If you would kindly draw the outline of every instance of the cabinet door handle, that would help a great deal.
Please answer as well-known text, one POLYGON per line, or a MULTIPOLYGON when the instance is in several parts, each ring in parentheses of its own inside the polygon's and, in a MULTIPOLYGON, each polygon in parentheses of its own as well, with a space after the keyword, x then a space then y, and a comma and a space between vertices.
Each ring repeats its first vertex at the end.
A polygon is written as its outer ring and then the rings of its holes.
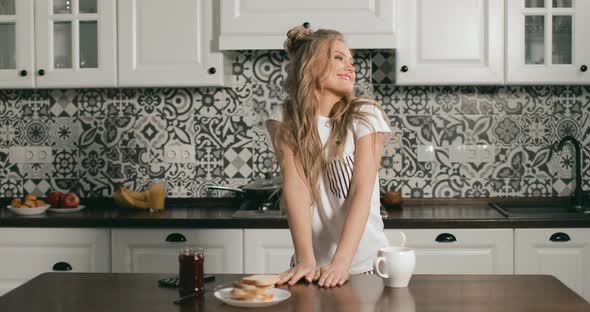
POLYGON ((558 232, 551 235, 549 240, 553 242, 565 242, 570 241, 570 238, 568 234, 562 232, 558 232))
POLYGON ((179 233, 171 233, 165 238, 166 242, 186 242, 186 237, 183 235, 179 233))
POLYGON ((208 73, 210 74, 214 74, 216 73, 216 69, 215 67, 211 67, 208 69, 208 73))
POLYGON ((21 70, 19 74, 21 74, 19 75, 23 77, 27 76, 28 73, 27 70, 21 70))
POLYGON ((70 271, 72 270, 72 266, 69 263, 65 262, 57 262, 59 263, 55 263, 52 268, 53 271, 70 271))
POLYGON ((588 68, 587 65, 581 65, 580 69, 582 72, 586 72, 588 68))
POLYGON ((452 234, 448 233, 441 233, 436 237, 435 241, 441 243, 449 243, 454 242, 456 241, 456 237, 452 234))
POLYGON ((40 76, 44 76, 45 74, 45 70, 44 69, 40 69, 39 71, 38 69, 38 75, 40 76))
POLYGON ((407 72, 409 70, 408 66, 405 65, 401 67, 401 71, 403 72, 407 72))

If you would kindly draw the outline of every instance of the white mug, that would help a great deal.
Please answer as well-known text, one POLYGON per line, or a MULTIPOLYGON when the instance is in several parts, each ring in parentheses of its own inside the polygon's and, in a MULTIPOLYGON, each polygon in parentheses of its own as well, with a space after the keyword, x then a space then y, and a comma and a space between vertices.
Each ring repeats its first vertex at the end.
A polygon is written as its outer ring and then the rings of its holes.
POLYGON ((405 236, 402 232, 402 242, 401 246, 390 246, 379 249, 378 257, 374 261, 374 269, 378 276, 384 279, 385 286, 390 287, 407 287, 415 268, 415 253, 413 249, 405 247, 405 236), (381 264, 383 261, 384 272, 381 271, 381 264))

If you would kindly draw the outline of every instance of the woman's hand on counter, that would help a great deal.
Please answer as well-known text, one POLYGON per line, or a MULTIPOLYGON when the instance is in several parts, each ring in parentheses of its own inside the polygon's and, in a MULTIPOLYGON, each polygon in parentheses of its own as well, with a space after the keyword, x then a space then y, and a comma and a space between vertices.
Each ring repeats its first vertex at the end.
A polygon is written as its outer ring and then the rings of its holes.
POLYGON ((317 271, 315 263, 298 263, 287 271, 279 275, 279 280, 277 284, 281 285, 282 284, 288 283, 289 287, 295 284, 302 278, 306 278, 304 279, 309 283, 319 278, 319 271, 317 271))
POLYGON ((320 269, 320 275, 318 283, 319 287, 331 287, 340 286, 347 282, 349 278, 348 267, 347 265, 332 262, 331 264, 320 269))

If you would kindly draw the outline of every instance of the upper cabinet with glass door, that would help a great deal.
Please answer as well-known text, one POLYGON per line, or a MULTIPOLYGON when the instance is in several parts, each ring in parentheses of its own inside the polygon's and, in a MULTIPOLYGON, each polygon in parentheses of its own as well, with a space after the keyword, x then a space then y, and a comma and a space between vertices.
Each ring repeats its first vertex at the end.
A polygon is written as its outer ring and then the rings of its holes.
POLYGON ((508 7, 507 30, 507 83, 518 84, 536 84, 540 83, 559 84, 590 84, 590 72, 588 68, 590 62, 590 0, 511 0, 506 2, 508 7))
POLYGON ((0 88, 30 88, 34 87, 34 76, 32 73, 34 69, 34 57, 33 53, 34 28, 33 17, 34 11, 33 4, 33 0, 0 0, 0 88))
POLYGON ((36 87, 113 87, 117 85, 116 58, 116 9, 115 0, 36 0, 35 6, 36 82, 36 87))

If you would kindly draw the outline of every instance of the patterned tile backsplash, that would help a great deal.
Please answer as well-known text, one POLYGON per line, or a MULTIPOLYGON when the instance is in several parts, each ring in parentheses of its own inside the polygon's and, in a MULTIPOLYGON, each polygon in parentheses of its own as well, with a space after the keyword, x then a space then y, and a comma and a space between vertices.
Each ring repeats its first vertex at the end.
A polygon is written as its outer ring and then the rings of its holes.
MULTIPOLYGON (((77 191, 84 197, 111 196, 118 184, 123 183, 132 189, 140 190, 153 181, 166 181, 169 196, 178 197, 228 196, 206 189, 208 185, 240 186, 268 173, 278 173, 263 121, 285 98, 281 86, 285 76, 286 55, 279 51, 241 51, 232 53, 234 88, 77 89, 31 90, 0 90, 0 197, 22 196, 29 193, 43 194, 50 190, 77 191), (49 164, 26 164, 10 162, 9 149, 15 146, 48 146, 52 149, 53 162, 49 164), (164 148, 186 143, 194 147, 194 160, 183 163, 166 163, 164 148)), ((551 145, 567 134, 575 135, 582 143, 583 188, 590 190, 590 86, 428 86, 400 87, 395 85, 393 70, 394 55, 389 51, 363 51, 355 51, 355 63, 358 76, 355 93, 373 95, 383 106, 397 132, 387 144, 380 172, 381 190, 401 190, 405 197, 567 196, 572 193, 575 182, 573 171, 575 159, 572 147, 559 155, 551 152, 551 145), (477 162, 452 162, 451 148, 458 145, 486 145, 494 150, 493 161, 477 162), (432 161, 420 161, 419 152, 430 146, 434 149, 432 161)))

